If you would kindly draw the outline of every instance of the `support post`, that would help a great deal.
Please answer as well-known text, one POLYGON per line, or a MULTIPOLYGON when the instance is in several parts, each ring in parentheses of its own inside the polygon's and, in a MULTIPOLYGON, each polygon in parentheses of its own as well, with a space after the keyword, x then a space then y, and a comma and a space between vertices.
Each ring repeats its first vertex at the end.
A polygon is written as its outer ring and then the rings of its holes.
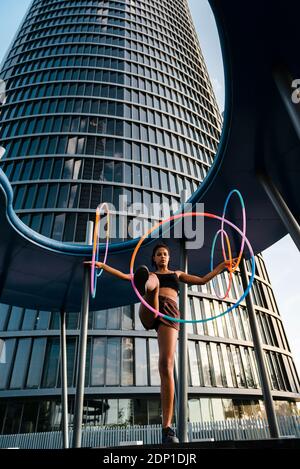
MULTIPOLYGON (((179 365, 178 380, 178 408, 177 412, 178 416, 178 435, 180 443, 188 442, 188 431, 187 427, 188 409, 188 397, 187 368, 187 334, 186 323, 180 323, 179 340, 179 346, 178 361, 179 365)), ((183 228, 182 237, 180 248, 180 270, 187 273, 188 269, 188 261, 184 231, 184 217, 182 223, 183 228)), ((188 298, 187 297, 187 285, 181 282, 180 287, 179 307, 181 315, 181 319, 186 319, 186 311, 188 298)), ((182 191, 181 196, 181 203, 183 204, 186 199, 186 191, 182 191)))
POLYGON ((174 398, 174 408, 175 420, 177 426, 179 421, 178 410, 178 374, 176 368, 176 366, 174 366, 174 383, 175 387, 174 398))
POLYGON ((289 208, 278 190, 270 178, 266 176, 263 172, 259 172, 257 175, 260 182, 265 191, 278 214, 282 222, 299 250, 300 250, 300 228, 298 223, 294 216, 291 212, 289 208))
POLYGON ((60 312, 60 359, 61 381, 61 388, 62 410, 62 428, 63 444, 63 448, 65 449, 69 448, 68 420, 68 395, 67 372, 67 362, 66 339, 66 313, 63 309, 60 312))
MULTIPOLYGON (((81 447, 82 430, 83 408, 84 394, 85 376, 86 354, 87 343, 88 323, 89 306, 90 286, 90 267, 86 264, 84 267, 83 289, 82 300, 81 313, 80 330, 79 349, 77 373, 77 380, 74 415, 73 438, 73 448, 77 448, 81 447)), ((93 222, 89 221, 87 227, 87 244, 92 246, 93 236, 93 222)))
MULTIPOLYGON (((266 412, 271 438, 279 438, 280 436, 275 410, 269 379, 266 366, 263 348, 258 328, 251 290, 245 299, 248 312, 250 325, 259 372, 260 376, 266 412)), ((244 290, 246 289, 249 282, 245 259, 243 258, 240 264, 240 271, 244 290)))

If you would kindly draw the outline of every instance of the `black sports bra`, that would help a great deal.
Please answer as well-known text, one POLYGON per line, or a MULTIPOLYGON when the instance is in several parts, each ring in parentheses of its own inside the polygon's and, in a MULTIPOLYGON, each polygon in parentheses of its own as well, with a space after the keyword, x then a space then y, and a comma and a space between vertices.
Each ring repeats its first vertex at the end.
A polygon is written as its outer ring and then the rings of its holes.
POLYGON ((174 289, 178 294, 179 288, 179 280, 177 275, 174 271, 173 273, 169 273, 165 274, 156 273, 159 279, 161 289, 166 287, 174 289))

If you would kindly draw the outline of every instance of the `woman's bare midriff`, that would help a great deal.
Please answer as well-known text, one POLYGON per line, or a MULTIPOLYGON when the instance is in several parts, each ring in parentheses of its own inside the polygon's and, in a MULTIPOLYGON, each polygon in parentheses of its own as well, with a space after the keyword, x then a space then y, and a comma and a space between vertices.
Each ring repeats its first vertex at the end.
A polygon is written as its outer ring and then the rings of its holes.
POLYGON ((165 287, 161 287, 163 288, 159 288, 159 295, 168 297, 176 301, 178 296, 176 292, 173 288, 165 287))

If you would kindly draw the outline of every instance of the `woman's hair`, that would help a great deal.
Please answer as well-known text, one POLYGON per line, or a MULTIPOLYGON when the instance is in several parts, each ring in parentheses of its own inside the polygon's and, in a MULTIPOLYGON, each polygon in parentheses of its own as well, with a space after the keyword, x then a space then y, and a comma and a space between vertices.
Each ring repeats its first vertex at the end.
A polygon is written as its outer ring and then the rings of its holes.
MULTIPOLYGON (((151 260, 152 265, 156 267, 157 269, 156 263, 154 261, 154 257, 158 249, 163 248, 167 250, 170 257, 171 254, 169 246, 163 243, 160 243, 156 245, 153 250, 151 260)), ((169 262, 168 265, 167 267, 169 267, 169 262)))

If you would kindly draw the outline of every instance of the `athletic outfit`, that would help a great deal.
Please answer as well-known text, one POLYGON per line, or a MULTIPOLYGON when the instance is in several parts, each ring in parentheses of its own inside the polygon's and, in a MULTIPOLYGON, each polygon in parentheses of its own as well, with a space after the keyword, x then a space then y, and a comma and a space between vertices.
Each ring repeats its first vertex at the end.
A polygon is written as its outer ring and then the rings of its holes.
MULTIPOLYGON (((142 323, 146 330, 153 329, 158 330, 160 324, 164 324, 177 330, 179 330, 179 323, 167 319, 160 316, 155 317, 154 313, 148 310, 146 310, 140 306, 139 315, 142 323)), ((159 312, 168 316, 176 318, 180 318, 180 314, 176 300, 166 296, 159 295, 159 312)), ((173 288, 178 294, 179 288, 179 279, 175 272, 172 272, 167 274, 155 273, 159 280, 160 288, 173 288)), ((145 295, 145 284, 149 277, 149 269, 145 266, 140 266, 134 275, 134 282, 141 295, 145 295)), ((180 442, 176 435, 174 430, 170 427, 162 428, 162 444, 175 444, 180 442)))
MULTIPOLYGON (((140 318, 143 325, 147 330, 151 329, 155 329, 157 331, 160 324, 164 324, 177 330, 179 330, 179 323, 174 321, 170 321, 167 319, 160 316, 154 317, 154 313, 147 311, 147 313, 141 311, 140 307, 140 318)), ((163 295, 159 295, 159 312, 165 315, 175 318, 180 318, 180 313, 177 305, 177 301, 169 297, 163 295)), ((177 274, 174 272, 165 274, 155 273, 159 280, 160 288, 166 288, 166 287, 174 289, 178 294, 179 288, 179 280, 177 274)))

